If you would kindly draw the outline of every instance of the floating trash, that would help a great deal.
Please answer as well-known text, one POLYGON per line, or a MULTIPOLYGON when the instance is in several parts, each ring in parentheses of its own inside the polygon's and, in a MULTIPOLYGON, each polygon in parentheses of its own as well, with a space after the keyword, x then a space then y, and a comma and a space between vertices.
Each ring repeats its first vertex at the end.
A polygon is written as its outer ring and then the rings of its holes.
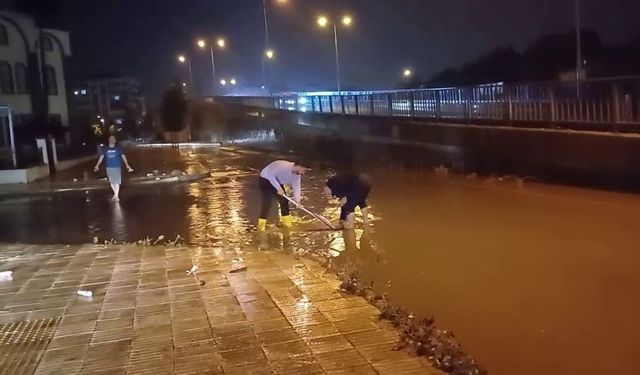
POLYGON ((164 239, 165 237, 164 235, 160 235, 153 244, 155 245, 156 244, 164 239))
POLYGON ((93 294, 92 291, 82 290, 78 290, 77 293, 77 295, 84 297, 92 297, 93 294))
POLYGON ((11 281, 13 280, 12 271, 2 271, 4 272, 0 272, 0 281, 11 281))
POLYGON ((99 240, 97 236, 94 236, 93 241, 94 244, 98 244, 99 240))
POLYGON ((75 178, 74 177, 73 182, 78 182, 78 180, 79 179, 75 178))
POLYGON ((147 172, 146 177, 154 177, 154 174, 152 173, 148 173, 147 172))

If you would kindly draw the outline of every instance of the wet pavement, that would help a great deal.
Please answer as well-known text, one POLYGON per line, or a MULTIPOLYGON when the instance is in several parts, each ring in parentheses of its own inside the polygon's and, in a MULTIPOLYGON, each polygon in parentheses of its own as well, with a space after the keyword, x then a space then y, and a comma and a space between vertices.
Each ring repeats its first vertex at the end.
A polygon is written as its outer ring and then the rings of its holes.
POLYGON ((121 246, 86 245, 74 246, 47 246, 7 245, 1 247, 2 271, 13 270, 13 279, 0 281, 0 374, 340 374, 441 374, 429 366, 426 360, 395 349, 399 336, 392 326, 378 318, 379 312, 361 297, 345 296, 336 292, 340 282, 315 262, 296 259, 289 254, 268 252, 244 252, 200 247, 121 246), (234 262, 243 264, 245 271, 232 273, 234 262), (93 292, 91 297, 76 295, 78 290, 93 292), (186 271, 196 265, 200 271, 189 276, 186 271))
MULTIPOLYGON (((346 233, 321 230, 323 226, 304 216, 296 216, 296 228, 287 235, 271 224, 267 237, 258 242, 252 228, 258 213, 257 171, 270 160, 281 156, 243 149, 222 149, 214 150, 174 150, 132 151, 129 155, 138 176, 156 169, 168 173, 175 168, 190 173, 211 172, 210 177, 196 183, 124 188, 120 204, 109 202, 109 192, 74 193, 0 200, 0 241, 12 243, 85 243, 108 239, 128 242, 162 235, 171 240, 179 236, 190 244, 215 249, 237 249, 250 252, 259 248, 286 253, 310 253, 333 257, 335 266, 357 264, 366 280, 373 280, 381 292, 388 292, 391 302, 425 316, 435 315, 440 327, 453 330, 468 352, 493 374, 570 374, 635 373, 640 347, 640 303, 636 296, 640 286, 640 242, 636 234, 640 216, 640 197, 634 195, 537 184, 515 179, 468 178, 425 171, 390 169, 384 165, 368 170, 376 181, 371 198, 373 221, 371 230, 346 233)), ((319 191, 328 171, 317 167, 304 181, 305 206, 336 220, 338 213, 319 191)), ((65 179, 84 173, 80 169, 60 178, 65 179)))

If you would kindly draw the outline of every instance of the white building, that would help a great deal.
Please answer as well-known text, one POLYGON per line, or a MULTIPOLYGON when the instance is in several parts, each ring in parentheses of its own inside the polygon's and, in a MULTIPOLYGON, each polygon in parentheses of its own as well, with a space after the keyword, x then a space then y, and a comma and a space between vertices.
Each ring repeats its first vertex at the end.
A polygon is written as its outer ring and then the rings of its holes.
POLYGON ((65 58, 71 55, 69 34, 63 31, 47 29, 39 29, 33 18, 22 14, 0 11, 0 105, 10 105, 14 115, 14 123, 16 127, 26 124, 33 116, 38 114, 43 115, 48 113, 50 121, 59 121, 64 127, 69 125, 67 100, 64 69, 65 65, 65 58), (39 41, 42 34, 42 45, 39 41))

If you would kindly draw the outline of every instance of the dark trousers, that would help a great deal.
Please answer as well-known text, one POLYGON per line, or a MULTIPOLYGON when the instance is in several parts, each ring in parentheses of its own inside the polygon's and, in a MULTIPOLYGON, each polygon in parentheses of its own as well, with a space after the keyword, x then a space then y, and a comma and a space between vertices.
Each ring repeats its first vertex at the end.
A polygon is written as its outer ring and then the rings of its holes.
MULTIPOLYGON (((261 204, 260 219, 267 219, 273 203, 274 199, 278 201, 280 206, 282 216, 288 216, 290 212, 289 203, 285 197, 278 195, 277 190, 273 186, 267 179, 260 177, 259 182, 259 186, 261 194, 262 203, 261 204)), ((281 187, 284 192, 284 187, 282 184, 281 187)))

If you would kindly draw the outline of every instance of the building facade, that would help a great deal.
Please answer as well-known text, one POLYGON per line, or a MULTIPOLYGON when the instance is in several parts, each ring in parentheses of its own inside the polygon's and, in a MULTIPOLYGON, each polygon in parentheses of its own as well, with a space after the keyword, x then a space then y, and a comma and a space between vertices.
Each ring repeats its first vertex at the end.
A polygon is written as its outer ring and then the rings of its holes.
POLYGON ((139 125, 144 118, 146 111, 146 106, 140 83, 136 80, 132 78, 123 77, 121 78, 110 78, 89 80, 75 87, 74 87, 71 97, 74 116, 80 119, 105 119, 116 125, 116 127, 121 126, 124 122, 133 120, 139 125))
POLYGON ((9 105, 14 113, 14 122, 17 127, 27 124, 34 116, 48 116, 50 121, 57 122, 64 126, 69 126, 69 120, 65 76, 65 59, 71 55, 71 51, 68 33, 64 31, 39 28, 34 19, 26 15, 10 12, 0 11, 0 105, 9 105))

